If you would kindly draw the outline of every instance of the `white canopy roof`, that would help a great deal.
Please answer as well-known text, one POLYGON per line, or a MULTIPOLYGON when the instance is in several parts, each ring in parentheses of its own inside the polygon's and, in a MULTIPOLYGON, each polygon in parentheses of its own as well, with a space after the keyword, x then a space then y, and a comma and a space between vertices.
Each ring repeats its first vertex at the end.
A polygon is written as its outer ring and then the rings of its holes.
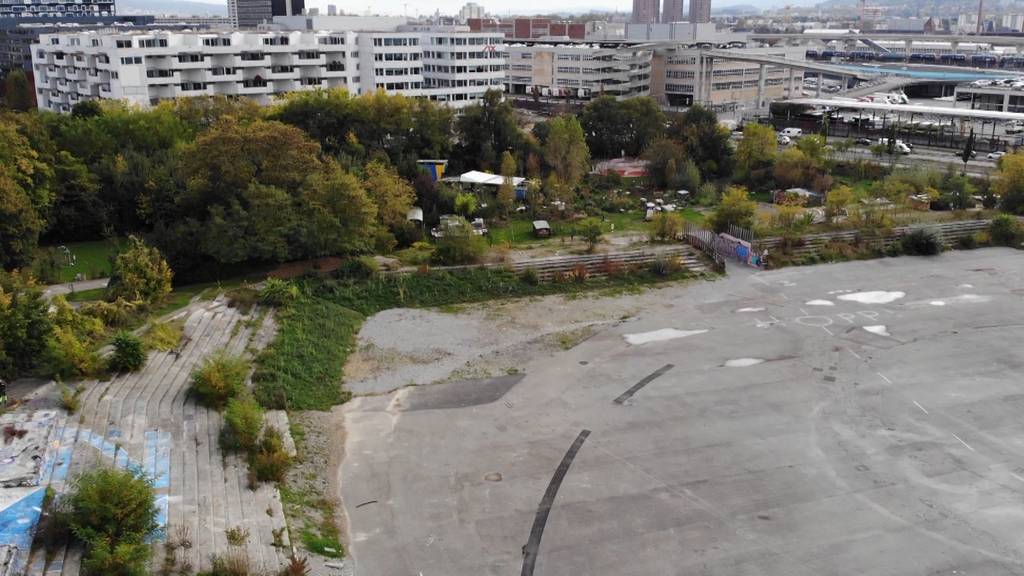
MULTIPOLYGON (((479 171, 470 171, 452 179, 460 183, 467 184, 477 184, 499 186, 504 183, 504 179, 501 175, 497 175, 479 171)), ((517 186, 526 179, 522 177, 512 177, 513 186, 517 186)))

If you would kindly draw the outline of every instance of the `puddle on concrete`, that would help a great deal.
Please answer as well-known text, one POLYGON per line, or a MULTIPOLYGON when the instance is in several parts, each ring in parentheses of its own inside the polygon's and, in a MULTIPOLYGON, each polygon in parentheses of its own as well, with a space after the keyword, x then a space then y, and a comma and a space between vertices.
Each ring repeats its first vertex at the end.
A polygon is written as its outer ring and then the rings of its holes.
POLYGON ((765 359, 755 358, 738 358, 727 360, 724 364, 725 367, 747 367, 756 365, 765 362, 765 359))
POLYGON ((648 332, 632 334, 625 334, 623 337, 629 344, 638 345, 654 342, 676 339, 706 333, 708 329, 688 330, 680 330, 672 328, 665 328, 648 332))
POLYGON ((812 306, 834 306, 834 303, 832 301, 823 299, 817 299, 811 300, 806 302, 805 305, 812 306))
POLYGON ((903 291, 866 291, 861 292, 839 295, 838 299, 845 301, 850 301, 865 304, 885 304, 890 303, 902 298, 906 295, 903 291))
POLYGON ((863 326, 863 329, 871 333, 882 336, 891 336, 891 334, 887 331, 887 327, 884 325, 873 325, 869 326, 863 326))

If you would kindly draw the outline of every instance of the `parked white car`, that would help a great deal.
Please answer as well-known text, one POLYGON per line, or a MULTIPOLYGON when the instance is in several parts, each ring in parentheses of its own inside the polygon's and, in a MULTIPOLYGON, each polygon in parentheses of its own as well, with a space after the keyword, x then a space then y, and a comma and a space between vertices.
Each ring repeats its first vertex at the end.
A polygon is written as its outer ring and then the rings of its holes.
POLYGON ((1006 155, 1006 152, 1002 151, 996 151, 988 153, 986 157, 991 160, 997 160, 1001 158, 1006 155))
POLYGON ((790 127, 783 129, 780 133, 781 135, 786 136, 790 138, 800 138, 803 134, 802 129, 790 127))
POLYGON ((781 134, 777 136, 777 144, 780 145, 787 145, 791 144, 792 141, 790 137, 781 134))

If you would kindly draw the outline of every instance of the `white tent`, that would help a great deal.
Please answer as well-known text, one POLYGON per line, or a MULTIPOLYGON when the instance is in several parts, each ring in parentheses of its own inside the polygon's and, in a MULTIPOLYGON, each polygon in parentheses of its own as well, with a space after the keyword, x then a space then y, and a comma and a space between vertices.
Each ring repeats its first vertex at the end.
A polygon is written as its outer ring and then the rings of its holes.
MULTIPOLYGON (((461 184, 482 185, 501 186, 504 182, 504 177, 497 175, 479 171, 470 171, 453 178, 447 178, 444 180, 457 182, 461 184)), ((513 186, 519 186, 526 179, 522 177, 512 177, 513 186)))

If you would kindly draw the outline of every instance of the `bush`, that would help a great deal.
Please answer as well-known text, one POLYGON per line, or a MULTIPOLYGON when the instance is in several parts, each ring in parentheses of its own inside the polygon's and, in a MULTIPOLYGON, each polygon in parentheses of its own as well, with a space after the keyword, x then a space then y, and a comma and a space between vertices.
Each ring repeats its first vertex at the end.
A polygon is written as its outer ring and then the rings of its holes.
POLYGON ((120 298, 132 302, 141 302, 148 305, 162 301, 171 291, 172 271, 158 250, 135 236, 129 236, 129 246, 118 254, 113 263, 110 280, 106 289, 107 301, 114 301, 120 298))
POLYGON ((60 390, 60 404, 68 413, 73 415, 80 409, 81 403, 80 397, 84 389, 77 385, 75 388, 71 388, 61 383, 60 390))
POLYGON ((229 449, 249 452, 255 449, 259 441, 259 437, 264 421, 263 410, 251 394, 244 393, 227 401, 224 413, 224 427, 221 438, 222 446, 229 449))
POLYGON ((250 284, 246 283, 231 289, 226 292, 227 303, 229 307, 238 309, 241 313, 247 313, 253 308, 260 299, 260 295, 256 288, 250 284))
POLYGON ((584 283, 588 279, 589 275, 589 270, 585 265, 581 264, 577 264, 573 268, 569 274, 572 280, 577 283, 584 283))
POLYGON ((112 327, 122 327, 130 324, 138 309, 137 304, 119 298, 111 302, 99 301, 83 306, 79 309, 80 313, 99 319, 106 325, 112 327))
POLYGON ((665 241, 675 240, 683 231, 683 219, 681 215, 677 213, 672 213, 660 212, 654 216, 650 233, 652 239, 664 242, 665 241))
POLYGON ((352 258, 344 261, 335 273, 337 277, 352 280, 364 280, 372 278, 378 273, 379 267, 377 263, 372 257, 365 257, 352 258))
POLYGON ((744 228, 748 228, 752 226, 756 208, 756 203, 749 199, 747 190, 742 187, 730 187, 722 199, 721 203, 710 217, 709 223, 715 232, 726 232, 731 224, 744 228))
POLYGON ((245 381, 250 369, 250 363, 242 357, 230 355, 224 351, 220 351, 204 359, 203 363, 193 371, 191 389, 196 392, 204 404, 213 408, 220 409, 224 407, 230 399, 239 395, 245 387, 245 381))
POLYGON ((655 275, 661 277, 666 277, 678 272, 683 268, 676 258, 657 258, 650 263, 649 268, 650 272, 655 275))
POLYGON ((1009 215, 1001 214, 993 218, 989 231, 993 245, 1018 248, 1024 239, 1024 229, 1017 219, 1009 215))
POLYGON ((962 236, 957 239, 957 247, 960 249, 967 250, 974 249, 978 247, 978 242, 976 237, 972 234, 962 236))
POLYGON ((600 221, 595 218, 586 218, 577 225, 577 233, 587 241, 589 250, 593 251, 596 246, 600 241, 603 233, 600 221))
POLYGON ((114 372, 132 372, 140 370, 146 363, 146 353, 141 339, 127 331, 120 331, 114 337, 112 343, 114 351, 108 362, 109 369, 114 372))
POLYGON ((166 352, 174 349, 180 341, 183 334, 183 322, 179 320, 170 322, 162 322, 156 321, 151 324, 149 329, 144 336, 143 341, 148 348, 166 352))
POLYGON ((938 255, 942 250, 942 244, 936 235, 928 230, 919 228, 902 237, 900 242, 903 253, 910 255, 938 255))
POLYGON ((532 268, 527 268, 522 271, 519 276, 522 281, 527 284, 533 286, 537 286, 540 282, 540 277, 536 269, 532 268))
POLYGON ((281 433, 274 427, 268 426, 264 433, 257 450, 250 463, 257 479, 262 482, 282 482, 291 464, 291 457, 284 448, 281 433))
POLYGON ((450 220, 446 226, 444 236, 438 240, 432 259, 435 263, 443 265, 458 265, 475 263, 481 260, 488 248, 486 240, 481 236, 474 234, 472 226, 463 219, 450 220))
POLYGON ((88 342, 78 336, 71 327, 54 326, 49 341, 49 369, 56 377, 65 378, 94 375, 101 370, 101 362, 98 356, 91 348, 88 342))
POLYGON ((156 518, 157 510, 152 486, 141 470, 101 467, 85 473, 77 478, 67 499, 69 506, 69 524, 71 532, 86 548, 83 565, 87 573, 117 576, 145 576, 152 548, 146 542, 147 537, 157 529, 156 518))
POLYGON ((295 284, 289 281, 277 278, 268 278, 259 291, 259 298, 262 303, 274 306, 284 306, 289 304, 295 300, 299 295, 299 289, 295 284))

